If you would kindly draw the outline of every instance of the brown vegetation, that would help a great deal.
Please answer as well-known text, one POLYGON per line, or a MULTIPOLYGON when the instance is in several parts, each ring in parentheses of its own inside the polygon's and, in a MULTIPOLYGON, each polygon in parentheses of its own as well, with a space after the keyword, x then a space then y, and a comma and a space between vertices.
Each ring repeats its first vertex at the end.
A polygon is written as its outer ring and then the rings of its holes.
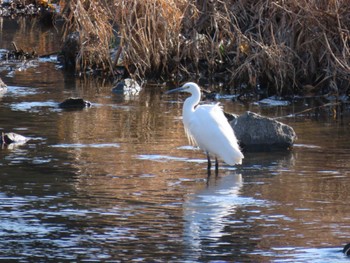
POLYGON ((350 79, 350 2, 346 0, 303 0, 285 1, 261 0, 257 1, 247 0, 212 1, 206 0, 146 0, 142 1, 120 0, 70 0, 70 11, 67 17, 69 30, 79 30, 82 45, 78 57, 79 65, 84 68, 96 65, 112 72, 120 60, 131 74, 141 78, 158 77, 193 78, 200 75, 207 79, 228 83, 230 87, 242 87, 254 89, 258 84, 278 94, 312 92, 318 94, 331 92, 336 94, 348 92, 350 79), (122 59, 118 55, 113 62, 110 55, 110 48, 119 37, 122 50, 122 59), (118 28, 118 34, 113 34, 113 28, 118 28))

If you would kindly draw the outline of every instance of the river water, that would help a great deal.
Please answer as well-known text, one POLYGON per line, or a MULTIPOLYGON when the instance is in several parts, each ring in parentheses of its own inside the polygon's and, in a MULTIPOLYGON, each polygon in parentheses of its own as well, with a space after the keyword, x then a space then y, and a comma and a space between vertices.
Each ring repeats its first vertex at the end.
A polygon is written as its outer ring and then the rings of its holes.
MULTIPOLYGON (((349 173, 350 146, 349 115, 345 113, 342 118, 334 118, 332 114, 315 115, 313 111, 279 120, 292 126, 298 135, 297 143, 291 151, 246 153, 243 164, 237 167, 221 166, 218 177, 212 176, 207 182, 206 161, 204 154, 188 145, 180 117, 183 97, 162 95, 163 86, 149 85, 138 96, 118 95, 111 93, 111 86, 97 81, 84 81, 61 71, 53 58, 20 63, 0 62, 0 76, 8 86, 8 90, 0 96, 0 131, 12 131, 30 137, 28 144, 0 149, 0 261, 13 262, 350 262, 341 252, 343 245, 350 242, 349 173), (90 109, 65 111, 58 108, 56 104, 71 96, 79 96, 93 103, 90 109)), ((59 49, 60 41, 56 30, 34 27, 22 20, 1 20, 0 48, 11 48, 11 40, 24 49, 35 48, 39 54, 49 54, 59 49)), ((225 110, 239 114, 249 110, 272 117, 284 116, 311 107, 308 101, 284 107, 265 107, 222 100, 225 110)))

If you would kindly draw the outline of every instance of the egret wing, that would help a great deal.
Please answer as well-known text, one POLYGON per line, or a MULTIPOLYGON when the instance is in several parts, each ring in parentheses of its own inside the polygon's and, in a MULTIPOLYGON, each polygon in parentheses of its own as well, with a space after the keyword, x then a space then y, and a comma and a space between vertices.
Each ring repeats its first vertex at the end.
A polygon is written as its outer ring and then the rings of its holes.
POLYGON ((190 144, 195 146, 199 146, 194 137, 191 133, 190 129, 185 126, 184 128, 185 130, 186 135, 190 144))
POLYGON ((240 151, 237 141, 232 128, 224 115, 221 106, 217 105, 203 105, 197 106, 187 126, 187 132, 200 148, 209 153, 213 154, 231 165, 241 162, 243 155, 240 151))

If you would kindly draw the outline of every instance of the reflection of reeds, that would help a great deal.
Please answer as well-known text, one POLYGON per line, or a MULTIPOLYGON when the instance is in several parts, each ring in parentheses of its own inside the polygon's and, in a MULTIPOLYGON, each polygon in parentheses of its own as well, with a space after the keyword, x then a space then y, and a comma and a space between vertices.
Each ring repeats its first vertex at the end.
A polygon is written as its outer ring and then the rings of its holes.
POLYGON ((312 85, 316 92, 329 92, 330 82, 333 88, 346 90, 349 86, 350 74, 350 15, 350 2, 346 0, 314 0, 282 1, 260 0, 256 1, 242 0, 217 1, 197 0, 147 0, 143 1, 113 0, 108 3, 95 0, 71 0, 72 11, 69 18, 81 35, 81 50, 79 55, 83 68, 96 64, 109 69, 114 65, 110 62, 109 51, 112 40, 112 25, 117 25, 123 51, 124 66, 132 73, 140 77, 168 76, 179 73, 189 76, 200 72, 210 78, 218 78, 237 87, 241 82, 253 88, 258 84, 278 93, 282 93, 299 90, 306 85, 312 85))

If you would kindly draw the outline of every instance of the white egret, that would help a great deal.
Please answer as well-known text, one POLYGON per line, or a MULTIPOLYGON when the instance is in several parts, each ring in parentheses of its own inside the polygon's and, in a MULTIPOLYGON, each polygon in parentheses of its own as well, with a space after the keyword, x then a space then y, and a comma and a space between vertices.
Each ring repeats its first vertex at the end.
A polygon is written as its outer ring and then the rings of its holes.
POLYGON ((206 152, 208 161, 208 172, 210 173, 211 164, 210 155, 215 156, 215 166, 216 174, 218 171, 218 158, 230 165, 241 164, 244 157, 240 150, 236 137, 233 130, 225 116, 222 109, 218 104, 212 105, 208 104, 204 105, 198 105, 201 98, 201 92, 199 87, 196 83, 188 82, 181 87, 168 91, 167 94, 177 92, 187 92, 193 95, 186 99, 183 105, 183 122, 186 134, 190 142, 206 152))

